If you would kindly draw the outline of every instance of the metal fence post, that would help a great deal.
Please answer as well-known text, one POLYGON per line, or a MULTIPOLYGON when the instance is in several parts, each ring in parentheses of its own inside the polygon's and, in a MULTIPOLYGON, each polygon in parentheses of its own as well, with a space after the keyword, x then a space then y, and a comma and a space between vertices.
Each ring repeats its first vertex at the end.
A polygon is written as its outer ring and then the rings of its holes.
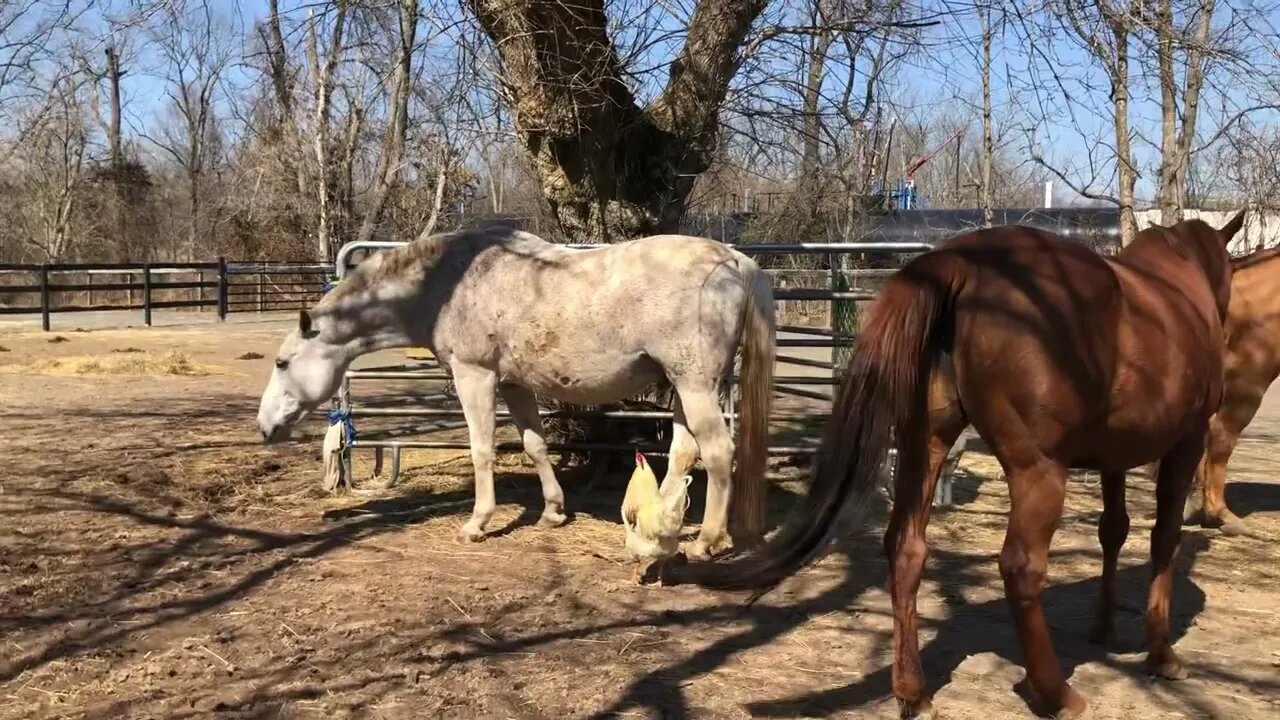
POLYGON ((265 308, 264 303, 265 279, 266 275, 262 272, 260 272, 257 277, 257 310, 259 313, 263 312, 265 308))
POLYGON ((218 264, 217 312, 220 321, 225 321, 228 313, 228 284, 227 263, 225 257, 218 257, 218 264))
POLYGON ((151 267, 150 263, 143 264, 143 298, 144 324, 149 327, 152 325, 152 306, 151 267))
POLYGON ((51 329, 50 315, 51 311, 51 300, 49 284, 49 269, 47 264, 40 265, 39 278, 42 328, 45 332, 51 329))

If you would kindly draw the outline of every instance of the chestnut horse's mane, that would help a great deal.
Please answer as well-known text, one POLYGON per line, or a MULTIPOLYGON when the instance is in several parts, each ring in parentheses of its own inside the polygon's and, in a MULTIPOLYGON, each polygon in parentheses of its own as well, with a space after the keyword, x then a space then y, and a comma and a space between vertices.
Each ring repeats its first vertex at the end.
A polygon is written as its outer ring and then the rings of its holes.
POLYGON ((1233 269, 1237 271, 1255 266, 1276 258, 1280 256, 1280 246, 1266 249, 1257 250, 1249 254, 1232 259, 1233 269))

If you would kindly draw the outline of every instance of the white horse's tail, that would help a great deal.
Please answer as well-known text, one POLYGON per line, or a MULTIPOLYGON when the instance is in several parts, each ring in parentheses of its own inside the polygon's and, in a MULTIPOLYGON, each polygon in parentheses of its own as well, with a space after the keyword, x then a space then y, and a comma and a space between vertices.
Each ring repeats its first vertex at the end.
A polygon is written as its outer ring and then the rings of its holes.
POLYGON ((736 477, 732 497, 731 526, 735 541, 750 541, 763 536, 767 519, 767 502, 768 485, 766 478, 769 421, 776 348, 776 325, 773 293, 770 280, 755 261, 744 256, 738 262, 748 293, 742 339, 742 356, 740 377, 739 436, 737 442, 736 477))

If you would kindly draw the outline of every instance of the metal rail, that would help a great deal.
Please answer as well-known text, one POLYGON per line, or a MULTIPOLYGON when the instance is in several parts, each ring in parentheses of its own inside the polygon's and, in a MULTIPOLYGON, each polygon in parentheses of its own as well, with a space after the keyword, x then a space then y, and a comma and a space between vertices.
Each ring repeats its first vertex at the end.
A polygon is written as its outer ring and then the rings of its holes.
MULTIPOLYGON (((382 418, 451 419, 463 416, 461 408, 417 407, 381 407, 352 401, 351 386, 352 381, 421 381, 448 382, 450 376, 436 363, 419 365, 348 370, 334 400, 335 409, 349 420, 382 418)), ((866 242, 739 245, 731 246, 749 255, 784 254, 898 254, 923 252, 932 248, 932 244, 915 242, 866 242)), ((357 439, 343 450, 342 465, 347 478, 351 478, 351 450, 366 447, 375 452, 374 475, 381 475, 385 450, 392 454, 388 486, 394 484, 399 476, 402 449, 469 449, 469 442, 458 440, 357 439)), ((775 375, 774 392, 829 402, 832 396, 789 385, 835 387, 841 380, 832 362, 778 354, 776 362, 830 371, 828 376, 775 375)), ((621 421, 634 420, 670 421, 672 413, 660 410, 543 410, 539 414, 545 418, 602 418, 621 421)), ((849 348, 853 338, 841 336, 829 329, 784 327, 780 330, 803 333, 811 337, 777 339, 777 348, 849 348)), ((779 289, 774 292, 775 300, 835 301, 863 301, 875 298, 873 291, 834 289, 834 268, 832 289, 779 289)), ((357 251, 399 248, 409 243, 388 241, 350 242, 338 250, 333 273, 340 281, 351 270, 350 260, 357 251)), ((609 443, 548 443, 548 451, 629 452, 637 450, 655 454, 666 454, 667 448, 656 446, 640 447, 609 443)), ((829 412, 776 412, 770 415, 770 423, 815 423, 829 419, 829 412)), ((733 434, 738 418, 734 388, 737 377, 727 377, 726 407, 722 415, 728 422, 733 434)), ((817 449, 811 446, 772 446, 768 453, 775 455, 812 455, 817 449)), ((934 504, 950 503, 951 477, 943 477, 935 494, 934 504)), ((522 443, 495 443, 495 452, 524 452, 522 443)), ((608 246, 594 244, 566 246, 574 249, 589 250, 608 246)), ((876 270, 858 274, 884 276, 893 271, 876 270)), ((508 420, 511 415, 505 410, 498 410, 497 419, 508 420)), ((891 477, 897 450, 892 450, 889 472, 891 477)), ((458 428, 452 426, 430 428, 434 431, 458 428)))

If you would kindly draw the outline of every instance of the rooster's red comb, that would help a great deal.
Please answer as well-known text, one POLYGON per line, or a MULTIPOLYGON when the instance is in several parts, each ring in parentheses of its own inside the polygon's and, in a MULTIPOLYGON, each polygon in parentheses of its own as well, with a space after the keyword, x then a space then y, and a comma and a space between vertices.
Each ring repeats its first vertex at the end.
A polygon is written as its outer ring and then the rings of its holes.
POLYGON ((635 459, 637 466, 643 466, 645 463, 645 459, 642 453, 641 454, 638 450, 635 455, 635 459))

